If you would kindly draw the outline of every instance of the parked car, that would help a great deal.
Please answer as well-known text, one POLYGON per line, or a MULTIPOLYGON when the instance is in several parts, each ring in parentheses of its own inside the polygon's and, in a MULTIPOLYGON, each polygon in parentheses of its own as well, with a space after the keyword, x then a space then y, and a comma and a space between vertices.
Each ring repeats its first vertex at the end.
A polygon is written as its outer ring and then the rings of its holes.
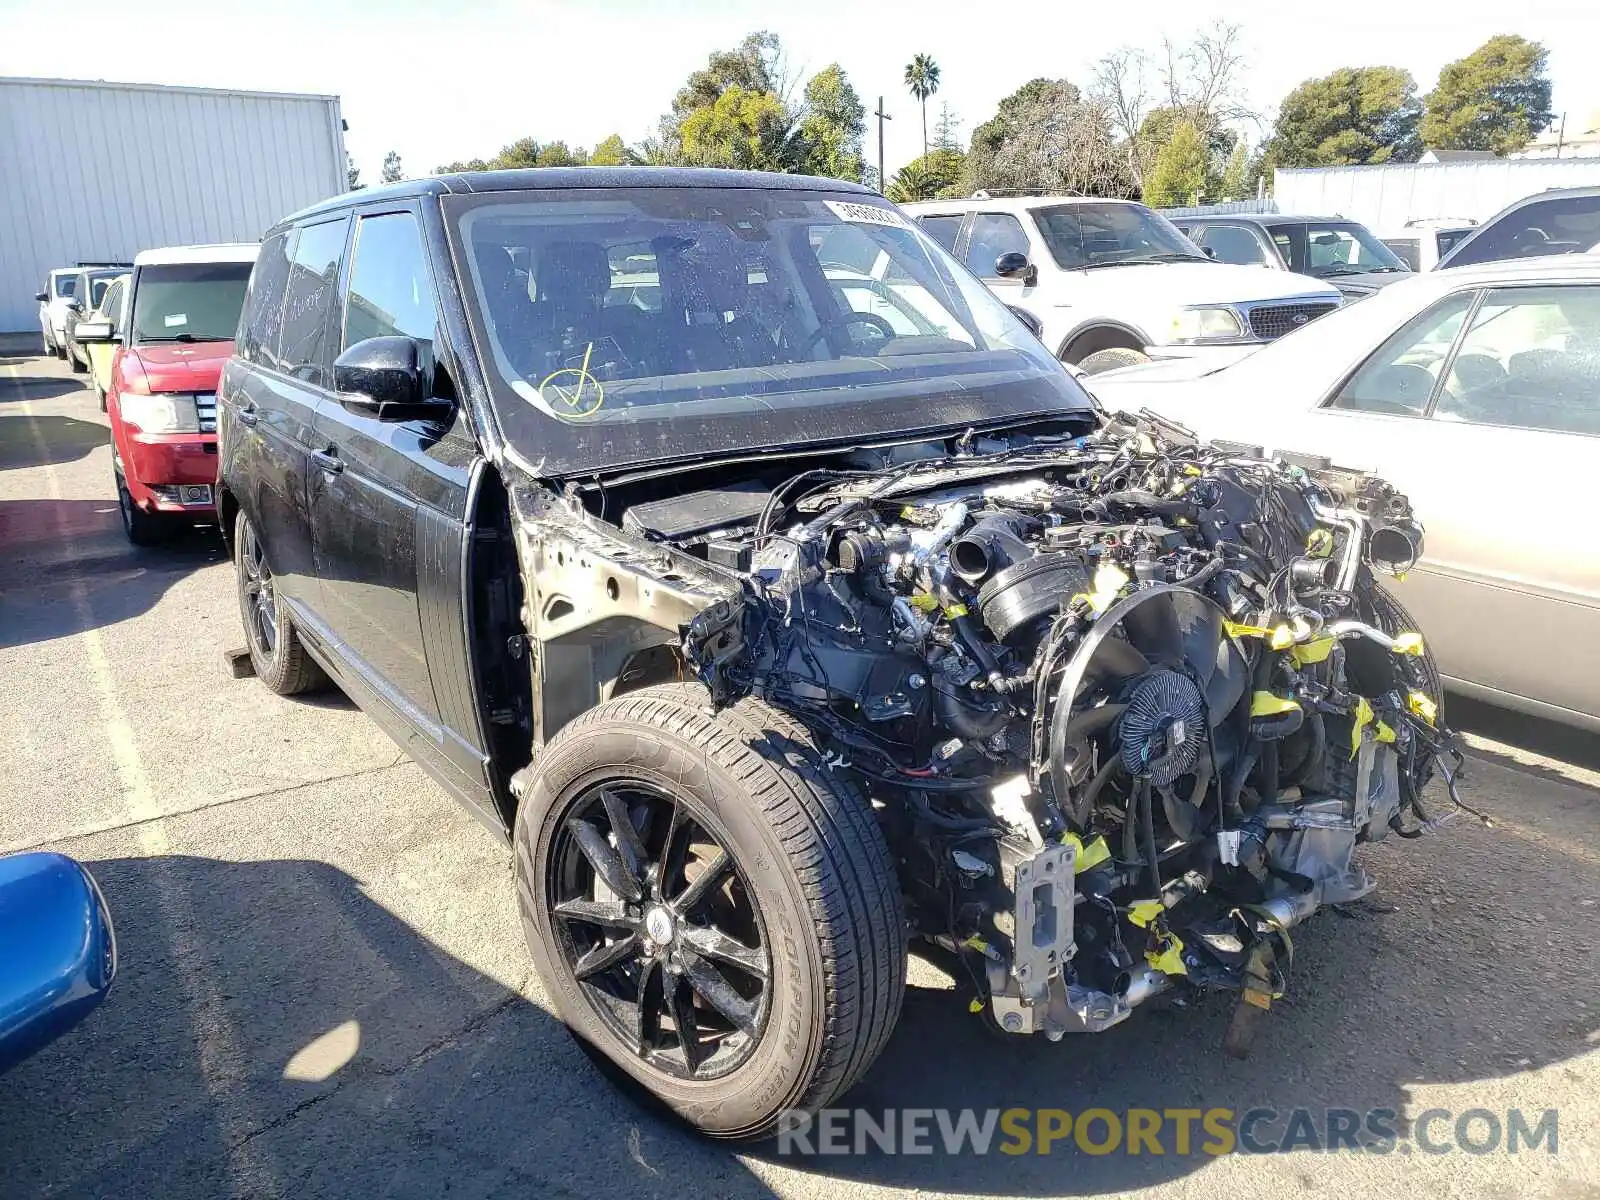
POLYGON ((1397 231, 1380 234, 1383 243, 1415 272, 1433 271, 1456 245, 1473 233, 1477 223, 1469 218, 1413 218, 1397 231))
MULTIPOLYGON (((118 346, 116 342, 107 341, 85 344, 90 366, 90 382, 101 412, 106 411, 107 403, 106 397, 114 370, 118 346)), ((99 306, 89 318, 91 324, 105 323, 113 334, 121 334, 123 330, 123 317, 131 274, 124 272, 114 277, 105 289, 99 306)))
POLYGON ((110 283, 126 271, 122 268, 93 268, 80 271, 75 280, 72 297, 64 323, 64 357, 74 373, 86 373, 91 367, 88 347, 78 343, 75 337, 76 324, 100 308, 110 283))
POLYGON ((253 243, 151 249, 137 254, 126 292, 127 315, 119 328, 105 320, 79 322, 74 335, 83 345, 118 344, 105 403, 112 434, 114 476, 125 533, 137 545, 157 544, 181 529, 214 516, 217 468, 215 395, 219 374, 232 349, 248 278, 259 247, 253 243))
POLYGON ((58 357, 63 356, 66 339, 66 320, 80 267, 52 268, 35 298, 39 303, 39 319, 46 353, 58 357))
POLYGON ((1520 200, 1500 211, 1456 243, 1438 264, 1441 269, 1460 267, 1498 260, 1594 252, 1600 248, 1600 187, 1552 189, 1520 200))
POLYGON ((1348 299, 1363 298, 1409 273, 1407 265, 1360 223, 1337 218, 1305 217, 1272 213, 1174 217, 1174 224, 1191 240, 1220 262, 1290 271, 1331 283, 1348 299))
POLYGON ((1244 990, 1229 1043, 1238 1052, 1286 979, 1291 925, 1374 886, 1349 857, 1357 840, 1416 830, 1415 798, 1444 732, 1426 716, 1438 683, 1411 622, 1372 580, 1386 547, 1420 540, 1405 500, 1376 478, 1307 472, 1175 440, 1149 422, 1107 425, 1075 378, 979 281, 895 207, 859 185, 782 175, 653 167, 460 174, 343 196, 292 216, 266 233, 219 396, 220 514, 231 539, 249 658, 264 685, 286 695, 335 680, 447 790, 513 844, 523 927, 548 994, 586 1052, 711 1135, 762 1136, 789 1110, 824 1106, 858 1080, 888 1040, 902 1003, 908 932, 945 956, 994 1030, 1055 1036, 1109 1029, 1151 996, 1195 984, 1244 990), (1250 598, 1288 578, 1308 540, 1332 557, 1292 573, 1304 628, 1264 628, 1250 598), (1216 832, 1247 780, 1254 826, 1219 860, 1216 832), (1340 497, 1378 506, 1384 526, 1329 508, 1340 497))
POLYGON ((0 1073, 81 1022, 105 997, 117 972, 117 948, 109 910, 90 872, 75 861, 57 853, 32 852, 0 857, 0 1073))
POLYGON ((1092 373, 1154 359, 1199 357, 1214 364, 1229 361, 1339 306, 1341 294, 1328 283, 1294 275, 1269 275, 1213 261, 1163 217, 1143 205, 1127 201, 1058 197, 1005 198, 921 202, 904 206, 924 229, 1006 302, 1030 313, 1043 325, 1042 339, 1060 360, 1092 373))
POLYGON ((1319 454, 1382 473, 1407 493, 1428 529, 1428 548, 1397 594, 1423 623, 1449 684, 1462 693, 1559 721, 1600 729, 1600 681, 1585 654, 1561 650, 1600 643, 1600 545, 1593 533, 1588 492, 1600 448, 1600 261, 1582 256, 1486 264, 1416 275, 1229 368, 1206 374, 1173 363, 1094 378, 1092 389, 1112 409, 1150 408, 1210 437, 1319 454))

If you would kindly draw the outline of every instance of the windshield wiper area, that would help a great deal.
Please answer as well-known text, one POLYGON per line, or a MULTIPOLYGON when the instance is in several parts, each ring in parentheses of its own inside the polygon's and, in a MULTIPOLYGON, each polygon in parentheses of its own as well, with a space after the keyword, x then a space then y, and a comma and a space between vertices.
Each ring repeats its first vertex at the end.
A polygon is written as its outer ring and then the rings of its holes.
POLYGON ((1159 264, 1182 261, 1197 261, 1210 262, 1215 261, 1206 256, 1180 252, 1162 252, 1162 253, 1110 260, 1103 260, 1085 264, 1081 269, 1086 270, 1107 267, 1159 264))
POLYGON ((227 335, 200 335, 188 333, 173 335, 147 336, 137 339, 142 343, 211 343, 231 340, 227 335))

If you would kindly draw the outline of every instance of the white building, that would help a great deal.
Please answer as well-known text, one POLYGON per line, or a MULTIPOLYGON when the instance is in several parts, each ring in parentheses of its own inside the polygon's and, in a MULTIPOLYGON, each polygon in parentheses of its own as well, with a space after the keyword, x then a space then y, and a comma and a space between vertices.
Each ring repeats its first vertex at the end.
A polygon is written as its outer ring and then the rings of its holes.
POLYGON ((1538 135, 1525 147, 1511 156, 1519 159, 1600 158, 1600 109, 1590 113, 1586 119, 1569 121, 1565 116, 1553 127, 1538 135))

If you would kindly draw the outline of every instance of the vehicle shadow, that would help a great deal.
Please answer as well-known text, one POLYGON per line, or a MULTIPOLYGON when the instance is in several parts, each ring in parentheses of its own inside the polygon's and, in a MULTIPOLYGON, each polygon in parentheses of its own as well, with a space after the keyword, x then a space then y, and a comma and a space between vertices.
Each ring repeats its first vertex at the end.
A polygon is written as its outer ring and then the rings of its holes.
POLYGON ((11 1072, 0 1090, 0 1161, 6 1162, 6 1196, 315 1197, 561 1195, 771 1197, 774 1193, 727 1152, 639 1109, 605 1085, 556 1020, 518 993, 457 960, 372 901, 358 880, 324 863, 300 860, 241 862, 168 856, 89 861, 117 922, 121 974, 106 1002, 85 1024, 11 1072))
MULTIPOLYGON (((1477 734, 1495 741, 1595 772, 1600 772, 1600 737, 1586 730, 1560 724, 1453 694, 1448 697, 1448 721, 1455 729, 1477 734)), ((1536 772, 1549 777, 1570 779, 1551 770, 1524 765, 1522 769, 1536 772)), ((1491 752, 1476 749, 1481 755, 1491 752)))
MULTIPOLYGON (((1494 830, 1460 819, 1425 840, 1366 847, 1363 861, 1382 882, 1379 904, 1320 914, 1294 932, 1296 951, 1288 994, 1268 1013, 1252 1056, 1241 1063, 1220 1052, 1233 998, 1218 996, 1181 1009, 1151 1006, 1105 1034, 1066 1038, 1060 1043, 988 1032, 955 993, 914 987, 889 1049, 842 1105, 879 1116, 887 1109, 1013 1109, 1109 1110, 1125 1123, 1129 1109, 1277 1110, 1283 1117, 1258 1127, 1261 1141, 1282 1137, 1290 1110, 1305 1107, 1320 1116, 1328 1108, 1406 1112, 1413 1087, 1490 1080, 1564 1062, 1592 1050, 1600 943, 1593 919, 1569 919, 1600 894, 1600 808, 1573 788, 1499 788, 1493 801, 1469 777, 1466 802, 1500 809, 1494 830)), ((1113 1153, 1087 1154, 1066 1140, 1047 1154, 947 1154, 933 1125, 932 1154, 878 1153, 799 1157, 770 1145, 755 1152, 762 1159, 841 1180, 953 1194, 1063 1196, 1114 1193, 1169 1182, 1206 1168, 1198 1120, 1188 1156, 1178 1155, 1169 1121, 1160 1153, 1128 1154, 1125 1140, 1113 1153)), ((1536 1116, 1548 1103, 1532 1080, 1520 1093, 1520 1103, 1536 1116)), ((1106 1140, 1106 1125, 1098 1125, 1090 1144, 1106 1140)))
POLYGON ((137 549, 125 540, 115 500, 0 500, 0 647, 25 645, 71 636, 91 627, 109 626, 148 611, 174 583, 197 568, 225 559, 226 551, 214 528, 198 528, 163 546, 137 549), (89 625, 79 598, 86 599, 89 625))
POLYGON ((51 414, 35 414, 28 416, 0 409, 0 470, 56 465, 81 459, 109 442, 109 430, 104 424, 51 414))
MULTIPOLYGON (((42 376, 19 376, 8 379, 17 386, 0 394, 0 404, 19 401, 48 399, 87 389, 87 385, 77 378, 42 376)), ((0 366, 8 365, 6 360, 0 358, 0 366)))

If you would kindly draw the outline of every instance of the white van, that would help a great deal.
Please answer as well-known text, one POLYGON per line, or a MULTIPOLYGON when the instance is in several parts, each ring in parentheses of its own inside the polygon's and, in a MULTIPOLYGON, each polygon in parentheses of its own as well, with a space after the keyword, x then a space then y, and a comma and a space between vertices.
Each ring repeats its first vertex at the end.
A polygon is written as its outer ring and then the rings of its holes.
POLYGON ((914 203, 903 207, 931 237, 950 250, 1008 304, 1033 316, 1042 327, 1041 340, 1063 361, 1091 374, 1157 358, 1206 358, 1220 366, 1339 307, 1342 294, 1330 284, 1302 275, 1215 262, 1159 213, 1132 201, 1074 197, 985 197, 982 193, 971 199, 914 203))

